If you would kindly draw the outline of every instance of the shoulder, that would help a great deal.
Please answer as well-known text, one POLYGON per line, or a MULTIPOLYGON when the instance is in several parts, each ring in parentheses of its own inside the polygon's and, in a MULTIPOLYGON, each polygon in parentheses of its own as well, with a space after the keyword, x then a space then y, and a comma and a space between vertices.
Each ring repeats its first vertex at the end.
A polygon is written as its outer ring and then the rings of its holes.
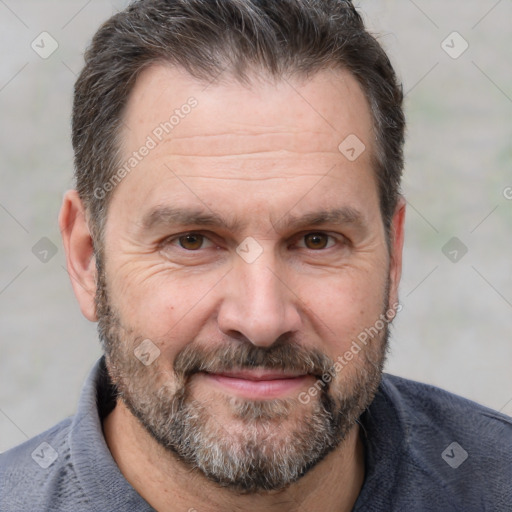
POLYGON ((397 469, 395 482, 402 500, 406 495, 413 496, 418 510, 461 510, 462 504, 464 510, 508 510, 512 499, 512 418, 437 387, 385 374, 376 398, 376 421, 380 418, 391 418, 384 410, 392 411, 396 431, 387 433, 393 441, 388 448, 394 450, 395 462, 397 469))
MULTIPOLYGON (((384 373, 381 386, 382 393, 392 403, 409 427, 430 426, 434 431, 451 433, 469 441, 476 440, 480 443, 484 441, 492 444, 498 442, 512 441, 512 418, 499 412, 483 406, 477 403, 437 387, 384 373)), ((512 442, 507 448, 512 452, 512 442)))
POLYGON ((38 471, 45 466, 47 468, 53 465, 58 465, 62 460, 58 452, 54 447, 61 448, 66 445, 66 439, 72 422, 71 417, 62 421, 48 430, 5 452, 0 455, 0 470, 3 475, 7 474, 20 468, 29 473, 34 469, 37 475, 43 474, 38 471))
POLYGON ((82 494, 72 465, 69 435, 73 424, 71 418, 64 420, 48 430, 0 455, 0 509, 4 512, 16 512, 24 510, 54 510, 56 505, 64 494, 74 494, 78 496, 82 494))

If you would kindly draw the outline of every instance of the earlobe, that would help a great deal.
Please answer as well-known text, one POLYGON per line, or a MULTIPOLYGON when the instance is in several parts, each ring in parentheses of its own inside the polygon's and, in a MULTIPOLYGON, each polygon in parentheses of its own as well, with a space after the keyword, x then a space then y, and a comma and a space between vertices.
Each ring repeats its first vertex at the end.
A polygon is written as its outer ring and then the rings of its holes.
POLYGON ((84 316, 91 321, 97 321, 95 302, 97 271, 92 237, 88 225, 84 206, 76 190, 71 190, 65 193, 59 216, 59 225, 66 255, 67 268, 74 292, 84 316))
POLYGON ((390 295, 389 300, 390 305, 398 303, 398 289, 402 272, 402 263, 404 238, 405 222, 406 202, 404 197, 400 196, 393 216, 390 233, 390 250, 391 254, 390 261, 390 295))

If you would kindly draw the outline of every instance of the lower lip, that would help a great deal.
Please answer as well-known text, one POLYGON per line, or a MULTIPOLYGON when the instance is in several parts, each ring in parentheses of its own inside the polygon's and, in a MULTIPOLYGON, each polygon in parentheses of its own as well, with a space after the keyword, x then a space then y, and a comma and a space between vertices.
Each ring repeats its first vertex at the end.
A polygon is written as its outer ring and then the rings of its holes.
POLYGON ((258 381, 238 378, 234 378, 221 375, 204 373, 204 376, 212 383, 246 398, 255 399, 269 399, 282 397, 293 392, 297 392, 304 387, 307 382, 312 379, 312 376, 307 375, 291 378, 264 380, 258 381))

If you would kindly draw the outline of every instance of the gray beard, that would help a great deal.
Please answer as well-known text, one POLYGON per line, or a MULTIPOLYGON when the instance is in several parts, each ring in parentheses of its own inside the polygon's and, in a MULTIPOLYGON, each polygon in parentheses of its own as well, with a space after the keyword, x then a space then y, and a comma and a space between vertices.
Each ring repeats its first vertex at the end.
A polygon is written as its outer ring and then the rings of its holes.
POLYGON ((119 397, 157 443, 189 468, 199 472, 212 482, 241 494, 283 490, 303 476, 343 442, 363 411, 370 405, 380 382, 387 349, 389 330, 387 324, 380 335, 374 338, 350 364, 350 378, 336 388, 332 381, 319 386, 318 394, 306 405, 295 398, 265 400, 261 401, 221 396, 219 400, 229 410, 230 422, 225 425, 212 412, 207 404, 193 396, 190 379, 196 373, 206 371, 216 373, 235 368, 259 368, 306 372, 314 375, 318 381, 334 364, 333 360, 315 349, 307 349, 285 336, 266 348, 235 340, 216 347, 207 347, 191 342, 178 353, 173 365, 173 371, 162 368, 159 358, 147 367, 135 357, 133 350, 144 338, 124 327, 108 299, 104 274, 100 270, 96 299, 99 335, 105 350, 108 370, 119 397))

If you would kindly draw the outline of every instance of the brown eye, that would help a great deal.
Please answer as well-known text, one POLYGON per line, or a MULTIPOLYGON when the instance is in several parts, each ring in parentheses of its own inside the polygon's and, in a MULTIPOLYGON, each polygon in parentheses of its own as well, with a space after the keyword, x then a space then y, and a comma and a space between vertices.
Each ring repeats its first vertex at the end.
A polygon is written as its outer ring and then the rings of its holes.
POLYGON ((204 240, 204 236, 199 234, 188 234, 178 238, 179 245, 184 249, 192 251, 200 249, 202 247, 204 240))
POLYGON ((312 233, 305 235, 304 240, 305 245, 308 249, 317 250, 325 249, 329 242, 329 236, 325 234, 321 233, 312 233))

